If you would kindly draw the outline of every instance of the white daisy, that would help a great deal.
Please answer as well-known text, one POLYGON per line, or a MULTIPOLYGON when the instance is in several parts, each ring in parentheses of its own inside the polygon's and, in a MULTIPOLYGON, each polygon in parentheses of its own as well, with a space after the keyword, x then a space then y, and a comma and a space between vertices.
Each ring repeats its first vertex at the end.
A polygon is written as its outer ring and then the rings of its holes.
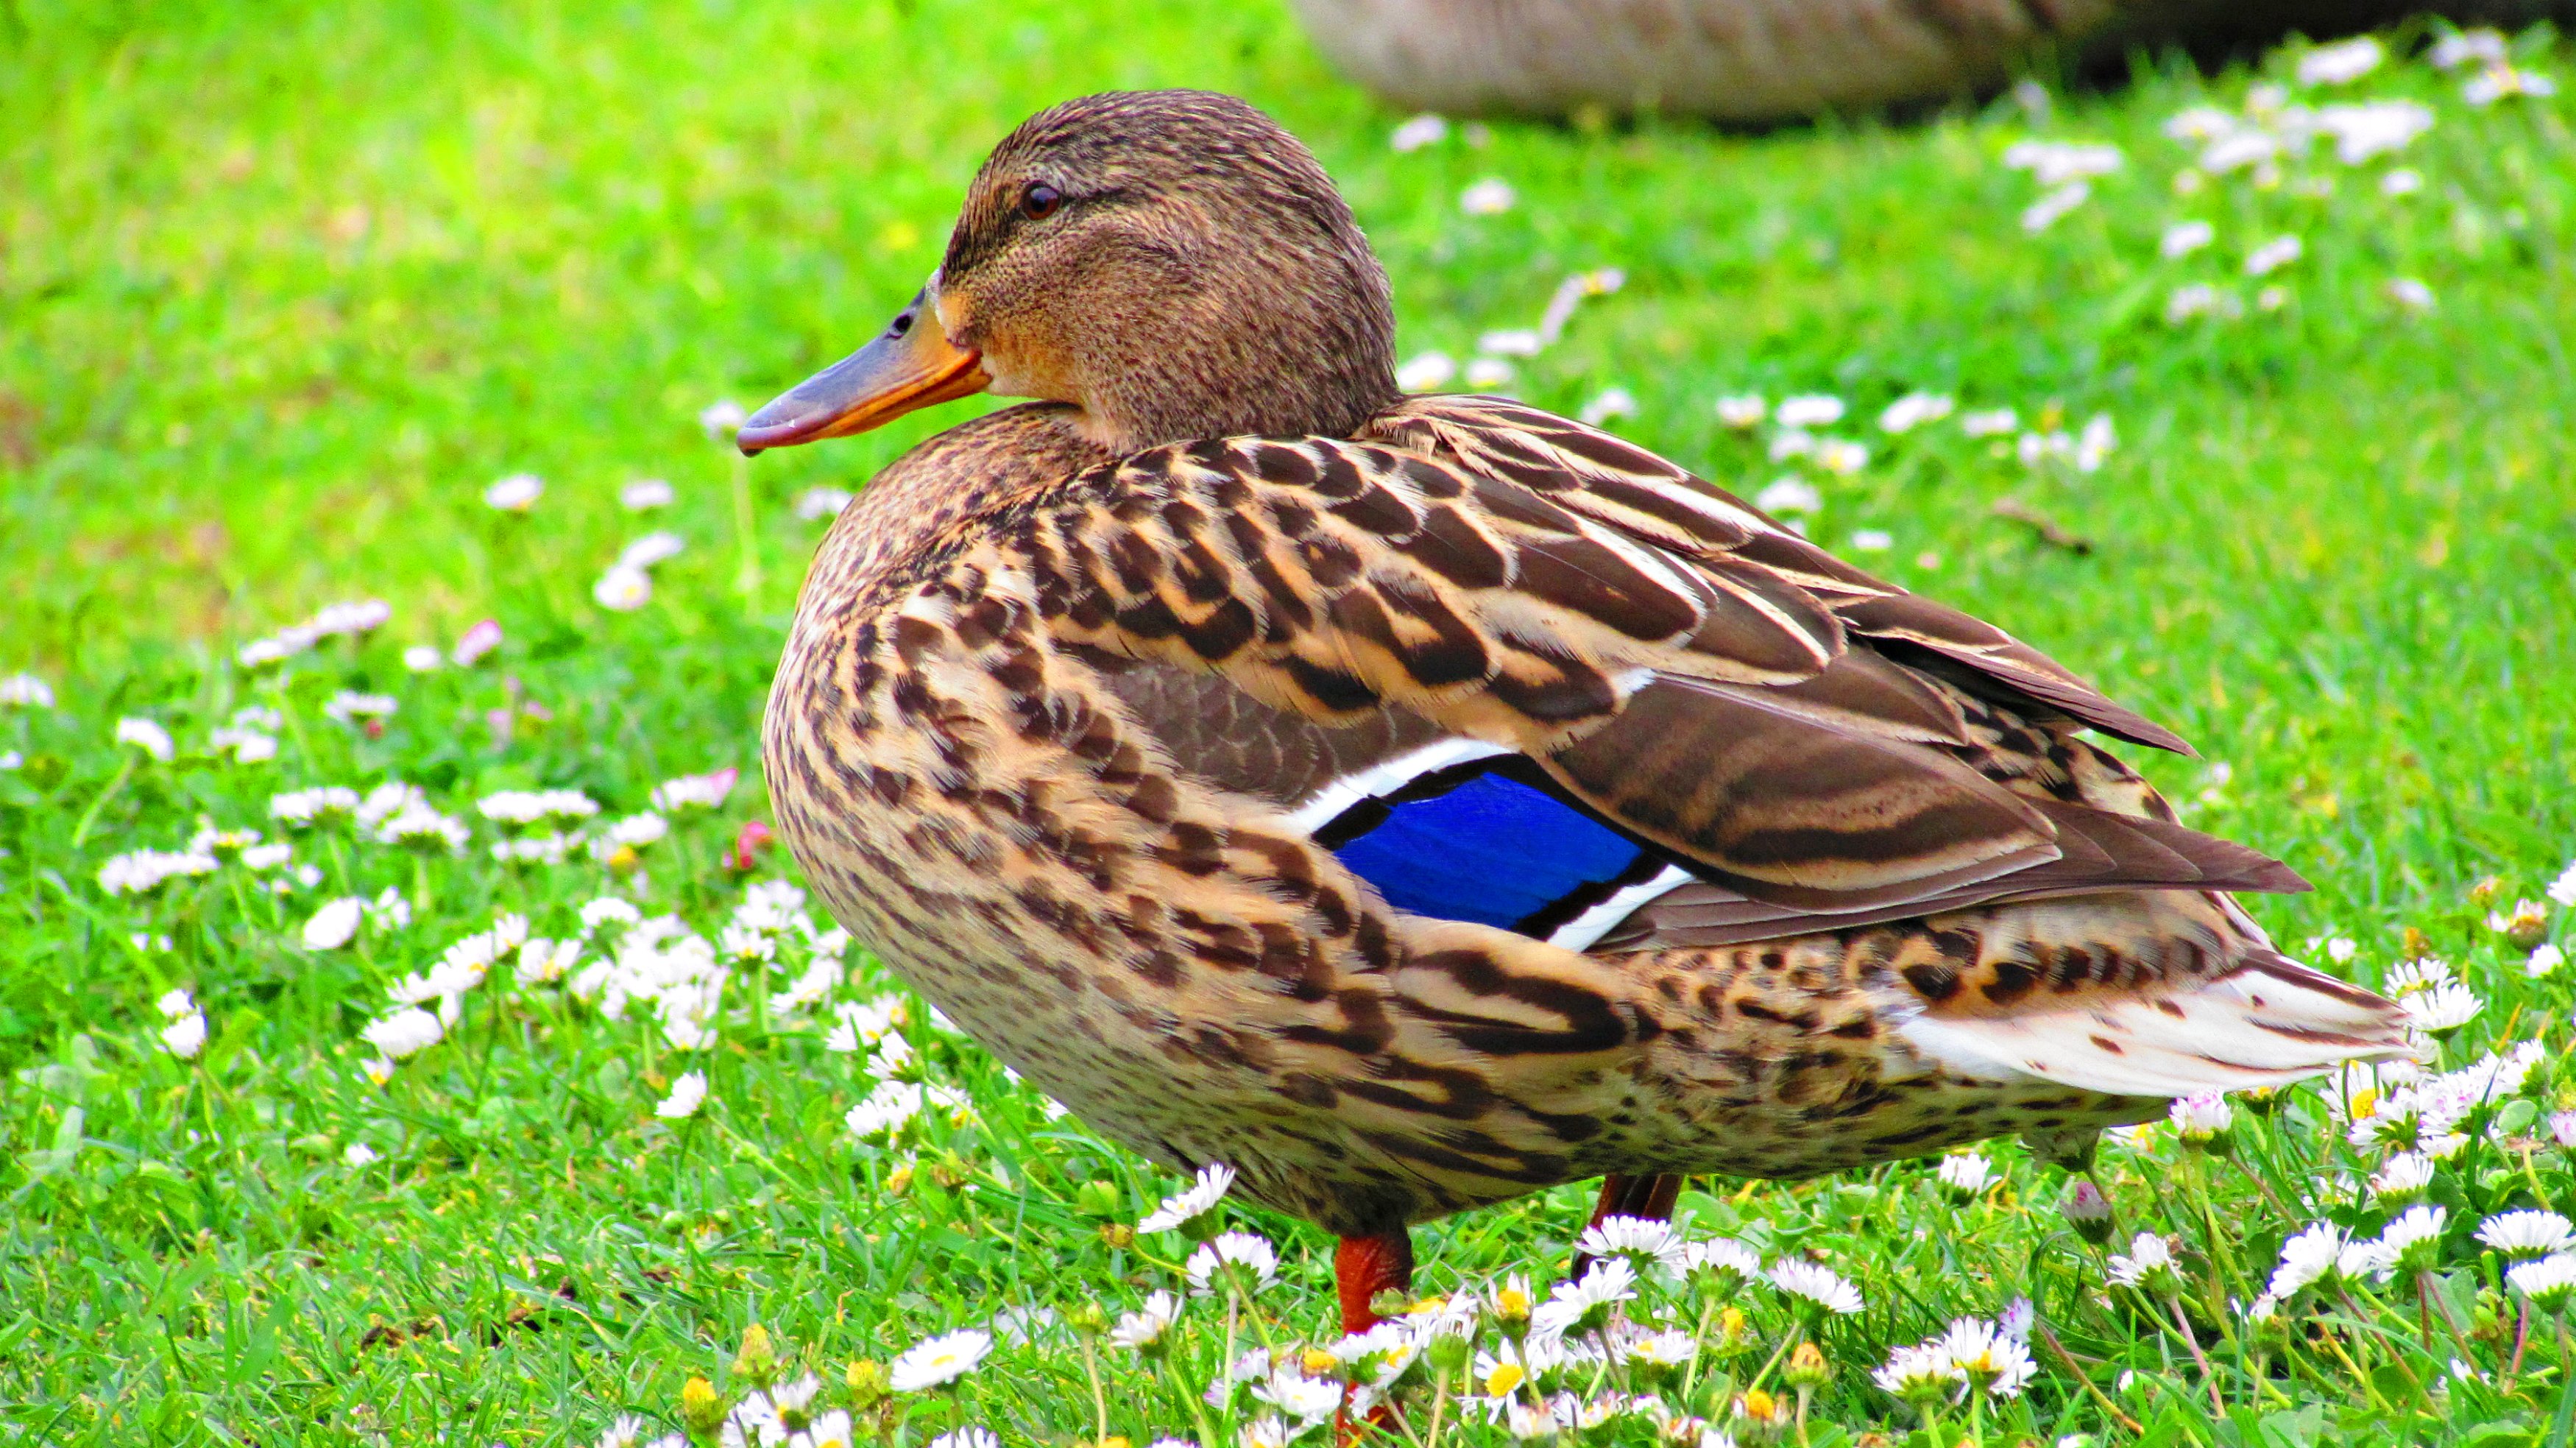
POLYGON ((667 1097, 655 1107, 655 1115, 662 1120, 682 1120, 694 1115, 707 1097, 708 1085, 703 1072, 693 1070, 682 1074, 673 1081, 667 1097))
POLYGON ((135 747, 154 760, 166 763, 172 759, 175 751, 174 743, 166 728, 151 719, 129 716, 117 719, 113 731, 114 743, 135 747))
POLYGON ((1896 1348, 1885 1365, 1873 1371, 1872 1378, 1883 1390, 1903 1401, 1923 1406, 1946 1396, 1954 1385, 1965 1383, 1964 1375, 1952 1361, 1940 1341, 1896 1348))
POLYGON ((1193 1185, 1165 1199, 1157 1209, 1138 1222, 1135 1231, 1144 1234, 1175 1230, 1216 1207, 1229 1190, 1236 1177, 1235 1169, 1220 1163, 1202 1166, 1193 1185))
POLYGON ((2564 1309, 2572 1296, 2576 1296, 2576 1254, 2560 1253, 2537 1260, 2519 1264, 2506 1271, 2508 1286, 2520 1293, 2542 1312, 2556 1312, 2564 1309))
POLYGON ((159 1033, 164 1047, 175 1057, 182 1060, 194 1059, 202 1051, 208 1036, 208 1026, 204 1015, 192 1011, 168 1022, 159 1033))
POLYGON ((372 1023, 361 1031, 362 1038, 391 1060, 399 1061, 426 1049, 443 1038, 445 1028, 437 1016, 414 1006, 372 1023))
POLYGON ((1593 1262, 1580 1281, 1558 1283, 1545 1303, 1539 1305, 1531 1314, 1531 1335, 1545 1341, 1585 1335, 1598 1330, 1607 1318, 1609 1309, 1636 1296, 1638 1272, 1626 1256, 1609 1256, 1593 1262))
POLYGON ((2385 56, 2384 47, 2373 37, 2363 36, 2335 43, 2319 46, 2299 58, 2295 72, 2298 83, 2310 86, 2332 86, 2348 84, 2378 68, 2385 56))
POLYGON ((484 491, 483 500, 487 506, 498 511, 523 514, 531 509, 544 491, 544 483, 535 474, 516 473, 499 478, 484 491))
POLYGON ((2388 1158, 2371 1178, 2370 1188, 2374 1198, 2385 1205, 2403 1206, 2420 1199, 2428 1189, 2436 1170, 2436 1164, 2430 1156, 2419 1152, 2406 1151, 2397 1153, 2388 1158))
POLYGON ((988 1331, 970 1328, 950 1332, 919 1342, 895 1358, 888 1368, 888 1382, 895 1392, 910 1393, 943 1386, 973 1371, 990 1351, 994 1341, 988 1331))
POLYGON ((49 710, 56 707, 56 696, 47 681, 31 673, 17 672, 0 678, 0 707, 36 710, 49 710))
POLYGON ((1935 1348, 1972 1389, 2003 1398, 2018 1396, 2037 1371, 2025 1345, 2000 1330, 1995 1324, 1974 1318, 1954 1319, 1935 1348))
POLYGON ((367 901, 356 897, 343 897, 326 902, 303 924, 300 938, 306 949, 316 951, 336 950, 345 946, 355 937, 367 907, 367 901))
POLYGON ((1257 1293, 1275 1283, 1278 1261, 1275 1249, 1262 1236, 1242 1231, 1228 1231, 1198 1246, 1185 1264, 1185 1274, 1195 1295, 1209 1295, 1217 1290, 1220 1273, 1234 1289, 1257 1293))
POLYGON ((1902 434, 1924 424, 1949 416, 1955 407, 1955 400, 1948 395, 1914 392, 1900 397, 1883 409, 1877 422, 1881 430, 1891 434, 1902 434))
POLYGON ((2458 1029, 2478 1016, 2484 1002, 2463 983, 2447 982, 2404 997, 2399 1002, 2406 1014, 2410 1028, 2439 1036, 2458 1029))
POLYGON ((1768 409, 1765 399, 1757 394, 1736 394, 1718 397, 1715 404, 1715 411, 1722 424, 1737 431, 1749 430, 1763 421, 1768 409))
POLYGON ((1847 1315, 1859 1312, 1864 1304, 1859 1290, 1826 1266, 1803 1259, 1790 1258, 1774 1263, 1766 1276, 1772 1285, 1785 1294, 1814 1304, 1834 1314, 1847 1315))
POLYGON ((1827 394, 1801 394, 1784 398, 1773 411, 1773 419, 1781 428, 1808 429, 1829 426, 1839 421, 1847 409, 1842 398, 1827 394))
POLYGON ((2514 1210, 2488 1217, 2475 1234, 2481 1243, 2511 1261, 2520 1262, 2552 1255, 2576 1246, 2576 1228, 2561 1214, 2542 1210, 2514 1210))
POLYGON ((1981 1195, 1995 1183, 1997 1177, 1991 1162, 1980 1153, 1971 1151, 1942 1158, 1936 1172, 1939 1181, 1948 1192, 1964 1201, 1981 1195))
POLYGON ((1580 1253, 1597 1258, 1624 1258, 1637 1270, 1655 1268, 1674 1273, 1682 1271, 1686 1262, 1686 1250, 1670 1222, 1615 1214, 1587 1227, 1575 1246, 1580 1253))
POLYGON ((1411 117, 1395 128, 1390 137, 1390 148, 1399 153, 1408 153, 1437 143, 1446 138, 1449 128, 1447 120, 1438 114, 1427 112, 1411 117))
POLYGON ((2375 1244, 2376 1254, 2373 1270, 2384 1281, 2401 1273, 2429 1268, 2447 1217, 2447 1208, 2433 1205, 2418 1205, 2410 1208, 2388 1223, 2375 1244))
POLYGON ((1142 1352, 1156 1348, 1181 1314, 1184 1303, 1182 1298, 1167 1290, 1155 1290, 1140 1309, 1122 1315, 1108 1333, 1108 1340, 1114 1346, 1142 1352))
POLYGON ((2173 1259, 2169 1248, 2162 1238, 2152 1233, 2140 1232, 2134 1237, 2128 1254, 2112 1254, 2107 1261, 2108 1279, 2115 1285, 2141 1288, 2150 1291, 2169 1290, 2175 1275, 2173 1259))

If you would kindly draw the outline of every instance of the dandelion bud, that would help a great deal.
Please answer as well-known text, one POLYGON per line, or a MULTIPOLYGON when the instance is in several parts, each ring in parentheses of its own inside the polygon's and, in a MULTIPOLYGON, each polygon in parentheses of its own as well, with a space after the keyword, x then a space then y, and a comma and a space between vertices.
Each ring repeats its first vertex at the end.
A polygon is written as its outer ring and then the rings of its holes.
POLYGON ((907 1163, 893 1169, 885 1178, 885 1191, 891 1196, 902 1196, 908 1193, 913 1183, 915 1172, 912 1164, 907 1163))
POLYGON ((932 1163, 929 1169, 931 1180, 941 1189, 954 1192, 967 1184, 971 1175, 971 1165, 951 1156, 943 1156, 932 1163))
POLYGON ((2479 879, 2469 890, 2467 898, 2472 907, 2482 909, 2491 905, 2502 891, 2502 881, 2498 876, 2490 875, 2479 879))
MULTIPOLYGON (((2404 960, 2414 960, 2430 957, 2434 952, 2428 936, 2418 928, 2410 925, 2404 928, 2400 956, 2404 960)), ((2476 892, 2472 890, 2472 901, 2476 900, 2476 892)))
POLYGON ((1717 1324, 1720 1336, 1719 1345, 1721 1350, 1730 1352, 1741 1349, 1750 1339, 1749 1319, 1740 1309, 1730 1306, 1721 1311, 1717 1324))
POLYGON ((2502 1294, 2491 1288, 2482 1288, 2474 1300, 2468 1334, 2471 1340, 2485 1343, 2492 1347, 2510 1347, 2514 1328, 2510 1306, 2502 1294))
POLYGON ((1103 1244, 1113 1249, 1125 1249, 1133 1246, 1137 1235, 1132 1226, 1117 1221, 1101 1224, 1098 1230, 1099 1237, 1103 1244))
POLYGON ((681 1417, 684 1427, 693 1439, 705 1440, 714 1438, 726 1415, 727 1406, 710 1381, 702 1376, 691 1376, 683 1387, 681 1398, 681 1417))
POLYGON ((765 1387, 774 1380, 778 1372, 779 1360, 771 1340, 764 1327, 755 1322, 747 1327, 732 1370, 735 1375, 749 1379, 756 1385, 765 1387))
POLYGON ((1065 1309, 1063 1320, 1069 1329, 1082 1336, 1097 1336, 1107 1331, 1109 1324, 1107 1314, 1096 1302, 1084 1302, 1065 1309))
POLYGON ((887 1371, 881 1363, 871 1359, 861 1359, 849 1362, 845 1374, 845 1384, 849 1391, 853 1408, 864 1412, 887 1400, 892 1395, 887 1371))
POLYGON ((1802 1342, 1791 1355, 1784 1373, 1787 1382, 1803 1390, 1811 1390, 1824 1384, 1831 1376, 1830 1366, 1814 1342, 1802 1342))
POLYGON ((2100 1245, 2108 1241, 2114 1229, 2112 1205, 2090 1180, 2076 1182, 2060 1201, 2060 1212, 2072 1230, 2089 1244, 2100 1245))
POLYGON ((2490 918, 2490 924, 2516 948, 2526 952, 2534 950, 2545 941, 2548 931, 2546 908, 2536 901, 2526 899, 2519 902, 2510 913, 2500 912, 2490 918))
POLYGON ((1790 1423, 1793 1409, 1787 1401, 1757 1387, 1738 1396, 1732 1405, 1740 1442, 1765 1444, 1777 1441, 1790 1423))

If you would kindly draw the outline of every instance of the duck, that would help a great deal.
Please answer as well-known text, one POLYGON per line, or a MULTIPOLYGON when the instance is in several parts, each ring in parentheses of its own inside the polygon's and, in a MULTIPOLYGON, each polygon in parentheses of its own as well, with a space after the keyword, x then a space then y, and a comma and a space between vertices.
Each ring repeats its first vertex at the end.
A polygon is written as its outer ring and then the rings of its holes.
POLYGON ((833 523, 805 579, 763 722, 762 758, 779 834, 835 919, 951 1021, 1102 1135, 1175 1172, 1230 1167, 1236 1196, 1332 1233, 1341 1326, 1363 1332, 1412 1284, 1414 1226, 1570 1183, 1601 1179, 1595 1217, 1669 1218, 1686 1178, 1815 1178, 2018 1133, 2042 1159, 2081 1170, 2104 1128, 2151 1119, 2194 1094, 2272 1087, 2409 1049, 2392 1002, 2283 955, 2237 897, 2310 888, 2278 859, 2191 828, 2109 742, 2190 754, 2188 743, 1995 626, 1865 572, 1690 471, 1615 435, 1504 397, 1401 392, 1389 279, 1332 179, 1293 134, 1239 98, 1174 89, 1089 95, 1041 110, 1000 140, 973 179, 937 270, 877 337, 762 408, 737 434, 746 455, 848 435, 978 392, 1023 400, 940 431, 879 471, 833 523))

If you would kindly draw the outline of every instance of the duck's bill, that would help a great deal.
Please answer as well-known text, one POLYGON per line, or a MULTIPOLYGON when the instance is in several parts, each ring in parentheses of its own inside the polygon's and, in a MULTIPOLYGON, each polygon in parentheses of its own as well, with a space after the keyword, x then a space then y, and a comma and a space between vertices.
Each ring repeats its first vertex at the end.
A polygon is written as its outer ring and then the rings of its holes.
POLYGON ((764 406, 741 428, 736 441, 744 454, 869 431, 913 410, 986 390, 991 381, 975 351, 951 346, 939 324, 927 287, 876 340, 764 406))

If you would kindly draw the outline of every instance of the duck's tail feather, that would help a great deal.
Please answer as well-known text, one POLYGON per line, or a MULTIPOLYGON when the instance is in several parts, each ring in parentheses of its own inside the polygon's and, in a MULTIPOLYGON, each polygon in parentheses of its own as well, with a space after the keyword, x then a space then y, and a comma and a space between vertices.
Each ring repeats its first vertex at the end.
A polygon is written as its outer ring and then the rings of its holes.
POLYGON ((2401 1009, 2376 994, 2288 959, 2266 944, 2248 943, 2232 967, 2215 977, 2188 978, 2111 1000, 2098 996, 2059 1007, 1981 1016, 1917 1015, 1900 1028, 1908 1040, 1952 1069, 1978 1075, 2028 1076, 2108 1094, 2169 1097, 2287 1084, 2353 1061, 2408 1055, 2401 1009))

